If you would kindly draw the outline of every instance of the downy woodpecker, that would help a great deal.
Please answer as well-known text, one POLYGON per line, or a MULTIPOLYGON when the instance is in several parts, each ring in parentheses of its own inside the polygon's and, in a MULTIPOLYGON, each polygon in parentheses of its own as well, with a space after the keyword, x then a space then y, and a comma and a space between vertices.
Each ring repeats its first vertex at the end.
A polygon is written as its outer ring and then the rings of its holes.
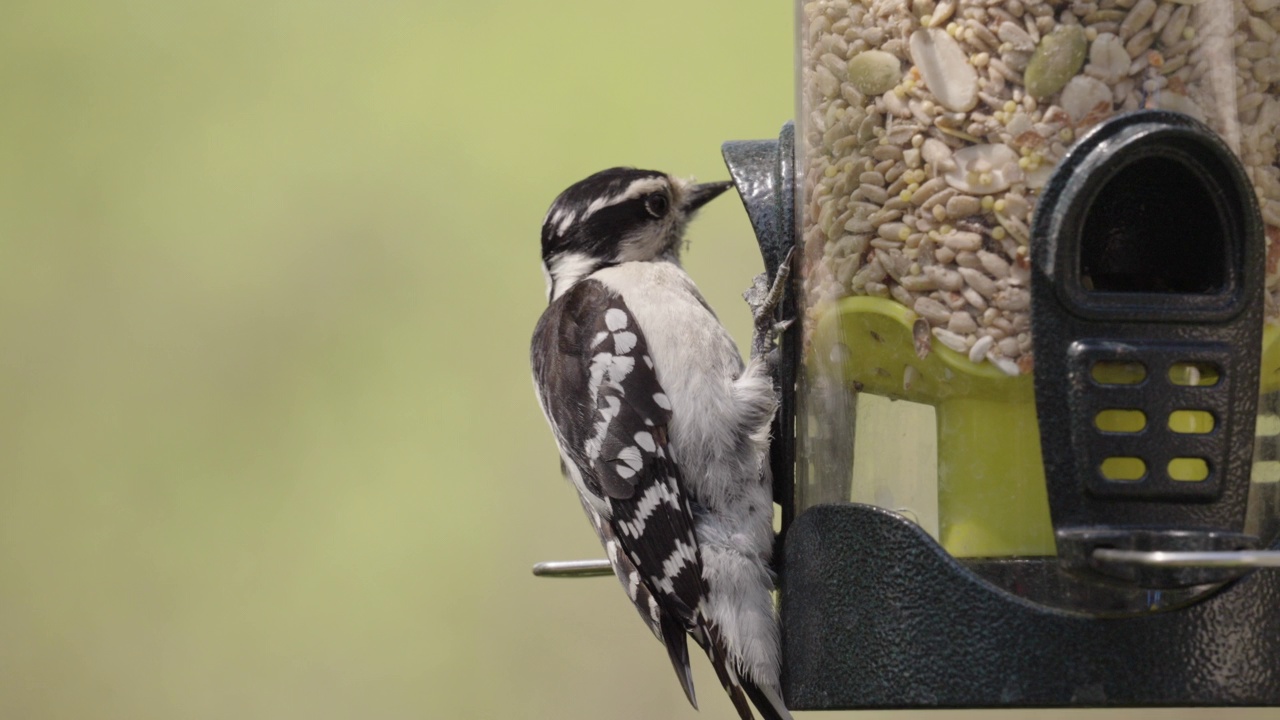
MULTIPOLYGON (((661 172, 613 167, 570 186, 553 203, 544 220, 541 239, 549 305, 538 322, 532 341, 531 362, 538 399, 555 436, 565 473, 575 487, 616 574, 646 623, 664 645, 688 700, 696 707, 686 639, 690 635, 704 650, 742 719, 753 720, 750 704, 767 720, 789 719, 779 688, 779 634, 769 562, 773 546, 771 481, 767 460, 770 424, 778 402, 763 355, 744 365, 735 343, 679 263, 685 225, 698 209, 730 187, 730 182, 691 184, 661 172)), ((757 316, 757 329, 772 324, 757 316)))

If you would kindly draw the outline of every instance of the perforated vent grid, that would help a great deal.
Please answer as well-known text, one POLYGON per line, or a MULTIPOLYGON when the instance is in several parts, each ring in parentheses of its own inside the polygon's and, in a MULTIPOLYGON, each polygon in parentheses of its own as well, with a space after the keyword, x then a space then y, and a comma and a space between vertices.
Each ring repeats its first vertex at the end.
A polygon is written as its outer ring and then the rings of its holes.
POLYGON ((1221 490, 1220 470, 1225 463, 1229 437, 1225 426, 1230 398, 1229 347, 1219 344, 1189 344, 1095 341, 1076 341, 1069 351, 1073 450, 1084 461, 1078 464, 1084 486, 1095 496, 1150 499, 1198 497, 1208 499, 1217 497, 1221 490))

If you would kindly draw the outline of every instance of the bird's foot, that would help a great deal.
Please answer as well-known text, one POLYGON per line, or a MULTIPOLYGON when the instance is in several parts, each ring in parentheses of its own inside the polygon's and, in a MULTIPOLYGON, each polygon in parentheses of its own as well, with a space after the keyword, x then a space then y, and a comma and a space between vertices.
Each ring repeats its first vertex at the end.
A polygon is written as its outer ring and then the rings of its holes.
POLYGON ((793 323, 793 319, 777 321, 776 312, 786 292, 791 272, 791 264, 794 253, 794 247, 787 255, 779 266, 771 286, 765 272, 754 277, 753 286, 743 293, 743 297, 753 312, 753 334, 751 348, 751 358, 764 358, 771 368, 777 365, 776 353, 773 351, 776 338, 793 323))

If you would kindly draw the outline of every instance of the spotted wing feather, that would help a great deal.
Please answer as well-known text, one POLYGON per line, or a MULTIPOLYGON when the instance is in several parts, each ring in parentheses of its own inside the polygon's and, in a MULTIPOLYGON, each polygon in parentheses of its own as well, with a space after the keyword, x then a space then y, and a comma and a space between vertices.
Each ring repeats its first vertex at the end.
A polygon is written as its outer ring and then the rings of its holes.
POLYGON ((706 590, 688 497, 682 491, 679 469, 671 455, 666 434, 672 411, 656 374, 642 330, 622 299, 597 281, 584 280, 551 304, 534 335, 533 368, 542 404, 555 433, 570 476, 583 494, 583 503, 628 594, 653 631, 664 641, 687 695, 694 701, 684 636, 699 623, 699 607, 706 590))

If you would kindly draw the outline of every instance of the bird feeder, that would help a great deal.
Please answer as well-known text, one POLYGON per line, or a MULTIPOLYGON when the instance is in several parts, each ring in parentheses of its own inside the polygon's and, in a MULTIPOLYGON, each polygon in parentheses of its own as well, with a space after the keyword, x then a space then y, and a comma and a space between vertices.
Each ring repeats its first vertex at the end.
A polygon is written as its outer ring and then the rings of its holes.
POLYGON ((783 400, 772 459, 783 523, 780 565, 785 698, 795 710, 931 707, 1280 705, 1280 573, 1262 568, 1280 565, 1280 277, 1274 245, 1280 238, 1280 6, 1273 0, 1110 0, 1074 4, 971 0, 815 0, 798 6, 798 121, 774 141, 728 142, 723 150, 771 272, 794 244, 798 256, 790 309, 798 321, 781 339, 783 400))
POLYGON ((1275 0, 853 0, 815 0, 797 3, 797 117, 776 140, 726 142, 723 154, 754 228, 770 277, 794 248, 792 287, 780 315, 797 321, 780 337, 780 404, 770 462, 783 521, 778 554, 785 699, 791 709, 1203 706, 1280 706, 1280 571, 1280 467, 1280 3, 1275 0))

